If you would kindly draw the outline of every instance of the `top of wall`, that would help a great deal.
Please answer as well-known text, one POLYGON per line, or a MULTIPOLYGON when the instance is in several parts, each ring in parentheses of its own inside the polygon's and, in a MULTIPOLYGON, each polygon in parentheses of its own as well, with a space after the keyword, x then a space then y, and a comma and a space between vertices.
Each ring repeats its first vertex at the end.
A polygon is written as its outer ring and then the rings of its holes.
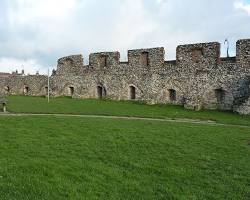
POLYGON ((112 52, 107 52, 91 53, 89 56, 89 65, 84 66, 84 60, 82 54, 68 56, 58 59, 58 64, 56 72, 56 75, 80 75, 87 70, 99 70, 112 69, 117 68, 117 70, 127 68, 132 70, 133 69, 146 70, 157 69, 157 68, 161 69, 167 66, 175 66, 182 67, 187 69, 198 68, 204 68, 204 70, 211 70, 218 65, 223 64, 236 64, 242 68, 250 68, 250 39, 242 39, 237 41, 236 48, 236 57, 224 58, 220 58, 220 43, 216 42, 203 43, 179 45, 176 50, 176 60, 165 61, 165 51, 163 47, 128 50, 128 61, 124 62, 120 62, 120 54, 118 51, 112 52))

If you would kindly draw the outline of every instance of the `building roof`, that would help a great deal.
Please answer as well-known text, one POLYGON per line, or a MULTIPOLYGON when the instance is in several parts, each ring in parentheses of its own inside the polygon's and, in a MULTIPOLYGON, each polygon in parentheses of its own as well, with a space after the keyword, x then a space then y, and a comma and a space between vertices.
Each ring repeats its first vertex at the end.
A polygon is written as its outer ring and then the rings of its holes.
POLYGON ((12 75, 9 73, 0 72, 0 77, 10 77, 12 75))

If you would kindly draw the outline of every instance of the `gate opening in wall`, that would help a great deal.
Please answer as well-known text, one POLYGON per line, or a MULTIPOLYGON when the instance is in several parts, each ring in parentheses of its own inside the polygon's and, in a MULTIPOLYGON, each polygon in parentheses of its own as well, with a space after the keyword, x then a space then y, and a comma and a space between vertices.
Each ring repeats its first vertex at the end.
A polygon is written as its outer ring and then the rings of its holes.
POLYGON ((69 87, 70 96, 72 97, 74 94, 74 87, 69 87))
POLYGON ((216 99, 218 104, 223 104, 225 100, 225 92, 221 87, 220 89, 216 89, 215 91, 216 99))
POLYGON ((97 97, 100 99, 104 98, 105 96, 106 98, 107 93, 105 88, 101 86, 97 86, 97 97))
POLYGON ((25 96, 26 95, 29 93, 29 87, 28 86, 24 86, 23 92, 25 96))
POLYGON ((135 100, 136 98, 136 90, 134 86, 130 86, 129 89, 129 99, 131 100, 135 100))

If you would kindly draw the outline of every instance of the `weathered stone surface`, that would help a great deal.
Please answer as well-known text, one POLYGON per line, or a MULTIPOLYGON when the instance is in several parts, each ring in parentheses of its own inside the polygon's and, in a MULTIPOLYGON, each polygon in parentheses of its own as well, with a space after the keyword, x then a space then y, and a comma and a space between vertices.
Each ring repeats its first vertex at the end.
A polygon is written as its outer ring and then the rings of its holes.
MULTIPOLYGON (((84 65, 83 58, 81 55, 75 55, 62 58, 58 60, 58 65, 57 69, 50 78, 51 86, 51 95, 56 96, 71 96, 75 98, 94 98, 107 97, 116 100, 125 100, 132 99, 141 100, 151 103, 173 104, 182 105, 189 109, 193 109, 198 110, 203 108, 210 109, 232 110, 244 114, 250 114, 249 106, 250 90, 250 39, 245 40, 239 40, 237 43, 236 57, 224 58, 220 58, 220 44, 216 42, 186 45, 181 45, 177 47, 177 57, 176 61, 164 61, 165 53, 164 48, 158 48, 131 50, 128 51, 128 62, 120 62, 120 52, 108 52, 94 53, 89 56, 89 65, 84 65)), ((29 76, 25 76, 18 74, 13 74, 9 76, 0 76, 0 91, 11 94, 32 95, 37 96, 46 95, 47 88, 47 77, 39 75, 29 76)))
POLYGON ((250 114, 250 98, 247 98, 249 99, 242 104, 238 106, 235 106, 234 110, 239 113, 242 114, 246 114, 244 115, 250 114))

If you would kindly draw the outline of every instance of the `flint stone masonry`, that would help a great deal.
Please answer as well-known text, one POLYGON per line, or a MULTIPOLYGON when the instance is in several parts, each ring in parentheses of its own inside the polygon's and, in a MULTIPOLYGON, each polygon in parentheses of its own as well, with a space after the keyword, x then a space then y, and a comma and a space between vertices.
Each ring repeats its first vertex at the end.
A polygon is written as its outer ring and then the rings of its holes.
MULTIPOLYGON (((242 114, 250 114, 250 39, 246 39, 237 41, 236 57, 220 58, 220 44, 216 42, 184 45, 177 46, 176 60, 172 61, 164 61, 165 51, 163 47, 157 48, 130 50, 128 52, 128 62, 120 62, 120 52, 110 52, 92 53, 89 57, 89 65, 84 65, 83 56, 79 55, 69 56, 59 59, 57 69, 50 78, 51 87, 50 90, 50 95, 55 96, 71 96, 74 98, 102 98, 104 97, 116 100, 140 100, 152 104, 171 104, 182 105, 188 109, 200 110, 204 108, 209 109, 232 110, 242 114)), ((42 75, 25 76, 17 74, 13 74, 10 76, 0 76, 0 91, 9 94, 22 95, 41 96, 46 95, 47 89, 47 77, 42 75)))

